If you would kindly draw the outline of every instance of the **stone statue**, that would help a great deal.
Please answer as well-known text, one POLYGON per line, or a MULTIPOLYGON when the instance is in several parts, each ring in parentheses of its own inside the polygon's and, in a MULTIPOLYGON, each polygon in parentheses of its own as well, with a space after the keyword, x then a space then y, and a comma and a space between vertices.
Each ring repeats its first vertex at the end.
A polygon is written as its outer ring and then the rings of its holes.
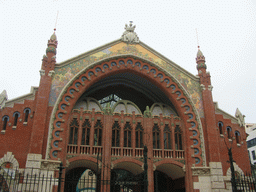
POLYGON ((123 34, 121 38, 123 40, 121 41, 127 42, 131 44, 135 43, 139 43, 139 38, 135 32, 134 32, 136 25, 133 26, 132 22, 131 20, 129 25, 126 24, 125 26, 125 30, 126 30, 123 34))
POLYGON ((240 126, 240 127, 244 127, 245 125, 245 120, 244 119, 245 115, 241 115, 243 114, 239 111, 238 107, 236 110, 235 116, 238 120, 238 122, 240 126))
POLYGON ((4 108, 5 102, 6 101, 8 100, 6 89, 5 91, 4 89, 0 95, 0 108, 4 108))

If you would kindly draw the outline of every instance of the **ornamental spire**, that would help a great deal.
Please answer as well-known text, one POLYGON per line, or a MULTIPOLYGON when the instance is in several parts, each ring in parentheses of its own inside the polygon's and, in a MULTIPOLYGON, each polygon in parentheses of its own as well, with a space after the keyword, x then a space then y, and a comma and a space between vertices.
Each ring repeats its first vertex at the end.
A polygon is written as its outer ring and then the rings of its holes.
POLYGON ((58 43, 56 34, 55 33, 56 29, 55 27, 54 32, 51 36, 49 41, 48 39, 48 48, 46 50, 47 55, 48 53, 49 52, 53 52, 55 56, 56 54, 56 50, 58 43))
POLYGON ((198 46, 198 50, 196 59, 197 67, 198 71, 200 68, 205 68, 206 70, 205 58, 203 54, 200 49, 200 46, 198 46))
POLYGON ((123 34, 121 38, 122 41, 132 44, 139 43, 139 38, 135 32, 134 31, 136 27, 136 25, 131 24, 134 22, 132 21, 131 20, 129 25, 126 24, 124 29, 126 30, 123 34))
MULTIPOLYGON (((40 72, 41 76, 47 74, 48 72, 53 70, 56 62, 56 50, 58 43, 56 33, 55 35, 56 28, 55 28, 53 33, 48 41, 47 47, 46 50, 46 55, 43 56, 42 62, 42 66, 40 72)), ((49 77, 52 73, 52 72, 50 74, 49 72, 49 77)))

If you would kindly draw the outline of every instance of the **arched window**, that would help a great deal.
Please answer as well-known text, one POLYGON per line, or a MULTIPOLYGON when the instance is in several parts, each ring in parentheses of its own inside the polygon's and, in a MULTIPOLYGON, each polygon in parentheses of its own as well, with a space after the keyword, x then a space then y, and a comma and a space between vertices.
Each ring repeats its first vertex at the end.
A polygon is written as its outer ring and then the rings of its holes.
POLYGON ((136 148, 143 148, 143 129, 141 123, 142 122, 138 122, 136 126, 135 132, 136 134, 136 148))
POLYGON ((240 144, 240 133, 237 131, 235 131, 235 136, 237 144, 240 144))
POLYGON ((18 118, 20 117, 20 113, 18 112, 16 112, 13 114, 14 120, 13 126, 17 126, 18 118))
POLYGON ((100 120, 97 120, 97 121, 94 127, 94 146, 101 146, 102 144, 102 128, 103 128, 102 124, 100 120))
POLYGON ((89 145, 90 139, 90 131, 91 125, 88 119, 86 119, 83 124, 82 127, 82 134, 81 145, 89 145))
POLYGON ((7 124, 8 120, 9 122, 9 117, 7 116, 3 116, 2 121, 3 121, 3 125, 2 130, 6 130, 7 124))
POLYGON ((129 122, 126 122, 125 126, 124 127, 124 147, 131 147, 131 126, 129 122))
POLYGON ((160 131, 158 126, 159 125, 155 123, 153 127, 153 148, 156 149, 160 149, 160 131))
POLYGON ((31 111, 29 108, 25 108, 24 111, 25 115, 24 119, 24 123, 27 123, 28 122, 28 118, 29 114, 31 111))
POLYGON ((112 147, 120 147, 120 127, 118 123, 118 121, 115 121, 112 127, 112 147))
POLYGON ((72 144, 77 145, 78 136, 78 132, 79 124, 77 120, 77 118, 74 118, 70 124, 70 133, 69 140, 69 144, 72 144))
POLYGON ((165 124, 164 131, 164 148, 167 149, 172 149, 171 140, 171 132, 168 124, 165 124))
POLYGON ((175 132, 175 149, 178 150, 182 150, 182 133, 178 125, 176 125, 175 132))
POLYGON ((227 135, 228 139, 231 139, 232 136, 231 133, 232 130, 231 127, 227 127, 226 130, 227 128, 227 135))
POLYGON ((223 123, 222 122, 218 122, 219 133, 222 134, 223 134, 223 123))

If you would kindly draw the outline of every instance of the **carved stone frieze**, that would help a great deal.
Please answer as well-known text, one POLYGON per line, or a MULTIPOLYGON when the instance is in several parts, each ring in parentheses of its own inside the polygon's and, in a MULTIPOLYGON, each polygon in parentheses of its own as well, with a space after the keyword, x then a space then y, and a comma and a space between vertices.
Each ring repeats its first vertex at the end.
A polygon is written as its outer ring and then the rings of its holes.
POLYGON ((210 175, 210 168, 208 167, 194 167, 190 168, 192 169, 192 175, 210 175))
POLYGON ((61 162, 59 161, 43 160, 42 160, 41 165, 41 169, 54 170, 60 169, 59 168, 61 162))

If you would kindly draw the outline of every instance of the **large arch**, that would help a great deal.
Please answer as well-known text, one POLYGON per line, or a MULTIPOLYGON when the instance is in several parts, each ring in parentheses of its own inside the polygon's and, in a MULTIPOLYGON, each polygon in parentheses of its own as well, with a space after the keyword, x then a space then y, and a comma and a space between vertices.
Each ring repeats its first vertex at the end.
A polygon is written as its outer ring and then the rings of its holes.
POLYGON ((142 165, 143 167, 143 163, 140 161, 133 158, 131 158, 127 157, 129 158, 118 159, 112 162, 113 166, 113 168, 122 169, 124 169, 131 172, 135 175, 139 174, 143 172, 142 165))
POLYGON ((69 166, 67 166, 66 171, 70 170, 71 169, 84 166, 86 164, 88 168, 89 168, 95 171, 97 170, 97 159, 94 158, 89 156, 85 156, 81 157, 82 156, 78 156, 76 157, 70 158, 68 161, 69 166))
POLYGON ((89 89, 92 85, 105 77, 120 73, 127 72, 135 74, 144 78, 151 82, 161 89, 170 100, 174 106, 184 123, 186 129, 184 130, 186 138, 186 150, 187 158, 194 158, 194 164, 197 166, 206 166, 205 151, 204 140, 201 122, 200 123, 200 118, 193 102, 185 88, 168 72, 150 61, 144 59, 133 55, 124 55, 110 58, 96 62, 87 67, 74 76, 63 89, 58 98, 55 104, 51 115, 47 148, 47 158, 55 160, 59 158, 64 158, 65 152, 60 151, 65 151, 66 141, 65 137, 67 129, 67 125, 66 123, 71 112, 76 102, 85 91, 89 89))

